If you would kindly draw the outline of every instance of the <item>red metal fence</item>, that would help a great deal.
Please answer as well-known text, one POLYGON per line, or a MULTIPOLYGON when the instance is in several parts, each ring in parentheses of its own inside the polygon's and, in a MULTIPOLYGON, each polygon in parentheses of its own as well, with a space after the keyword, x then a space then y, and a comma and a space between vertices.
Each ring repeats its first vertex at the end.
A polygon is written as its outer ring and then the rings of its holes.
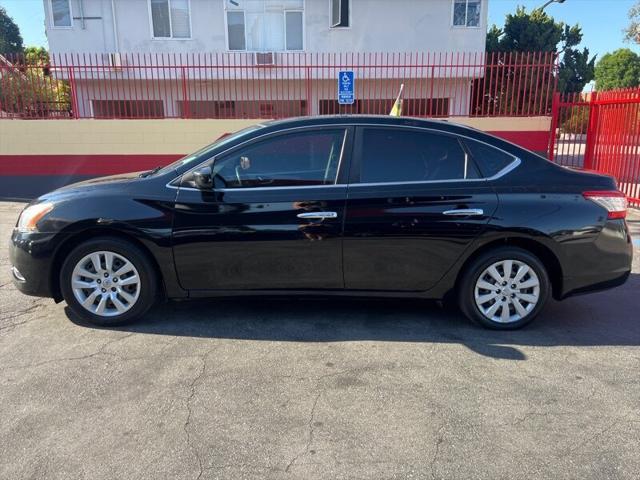
POLYGON ((620 188, 628 197, 633 205, 640 206, 640 88, 617 90, 584 94, 555 95, 553 106, 552 131, 549 158, 560 164, 610 174, 617 178, 620 188))
POLYGON ((228 52, 192 54, 54 54, 48 64, 31 64, 21 57, 0 57, 0 116, 15 118, 277 118, 302 115, 346 113, 385 114, 389 112, 400 85, 404 83, 404 114, 422 117, 473 116, 528 116, 549 115, 556 83, 556 54, 548 52, 486 54, 482 52, 470 53, 241 53, 228 52), (337 99, 337 76, 341 70, 353 70, 355 75, 355 102, 351 105, 339 105, 337 99))

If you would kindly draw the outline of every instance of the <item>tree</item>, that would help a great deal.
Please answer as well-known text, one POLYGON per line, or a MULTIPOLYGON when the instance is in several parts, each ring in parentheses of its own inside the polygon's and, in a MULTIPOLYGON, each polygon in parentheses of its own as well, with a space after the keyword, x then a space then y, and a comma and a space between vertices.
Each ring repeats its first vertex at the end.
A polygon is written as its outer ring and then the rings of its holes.
POLYGON ((18 27, 13 20, 7 13, 4 7, 0 7, 0 54, 13 54, 22 53, 23 47, 23 41, 18 27))
POLYGON ((628 41, 632 41, 640 44, 640 0, 634 6, 630 8, 628 15, 630 20, 629 26, 624 30, 625 34, 625 39, 628 41))
POLYGON ((579 49, 575 48, 581 43, 583 35, 579 25, 570 26, 556 21, 541 9, 535 9, 528 13, 524 7, 518 7, 515 14, 507 14, 505 21, 505 25, 502 30, 494 25, 487 33, 487 52, 553 52, 560 55, 558 85, 561 92, 579 92, 583 90, 584 86, 594 78, 595 56, 590 58, 588 48, 579 49))
POLYGON ((629 49, 619 49, 613 52, 605 54, 597 64, 595 71, 596 86, 597 90, 608 90, 612 89, 636 87, 640 85, 640 56, 629 49))
POLYGON ((25 64, 32 65, 49 65, 49 54, 47 50, 43 47, 38 47, 33 46, 24 48, 24 56, 25 64))
POLYGON ((52 75, 47 50, 41 47, 28 47, 20 54, 8 56, 10 68, 3 70, 0 86, 0 107, 7 114, 23 117, 40 117, 69 116, 71 111, 69 86, 67 81, 58 80, 52 75))

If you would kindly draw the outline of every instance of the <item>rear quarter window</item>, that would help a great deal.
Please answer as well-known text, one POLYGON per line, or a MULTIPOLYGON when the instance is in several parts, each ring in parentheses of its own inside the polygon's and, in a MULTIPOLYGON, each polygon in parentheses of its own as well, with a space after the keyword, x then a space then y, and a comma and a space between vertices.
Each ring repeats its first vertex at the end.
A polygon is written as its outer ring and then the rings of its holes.
POLYGON ((487 178, 495 175, 514 161, 514 156, 484 143, 478 142, 473 140, 465 139, 465 143, 483 177, 487 178))

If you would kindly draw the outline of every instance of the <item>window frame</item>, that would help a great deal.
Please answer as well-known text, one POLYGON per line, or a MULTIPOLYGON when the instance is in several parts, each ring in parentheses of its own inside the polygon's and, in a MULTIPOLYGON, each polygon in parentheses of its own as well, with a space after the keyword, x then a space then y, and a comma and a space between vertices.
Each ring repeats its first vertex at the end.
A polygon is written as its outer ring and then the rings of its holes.
MULTIPOLYGON (((197 164, 172 178, 166 185, 167 188, 200 191, 200 189, 187 186, 182 184, 183 179, 194 171, 207 166, 218 157, 239 148, 249 145, 253 142, 275 135, 290 132, 310 129, 335 128, 347 128, 346 140, 343 144, 343 148, 338 170, 337 182, 333 185, 269 187, 252 187, 244 189, 234 188, 226 190, 238 191, 243 190, 248 191, 253 190, 298 189, 340 187, 344 188, 358 187, 432 184, 437 183, 490 182, 500 179, 519 167, 523 162, 518 156, 483 140, 459 133, 452 133, 441 129, 422 126, 399 125, 376 123, 366 123, 357 122, 320 125, 312 125, 289 128, 275 132, 265 132, 214 154, 203 159, 197 164), (360 183, 359 181, 362 140, 362 132, 364 128, 376 128, 388 128, 408 129, 454 136, 458 138, 466 150, 465 139, 481 143, 506 154, 513 158, 513 161, 504 168, 492 176, 475 179, 457 180, 425 180, 405 182, 360 183)), ((477 169, 482 173, 481 169, 477 169)))
POLYGON ((353 152, 350 164, 349 187, 361 186, 368 187, 377 186, 410 185, 452 183, 483 182, 487 182, 499 179, 513 170, 521 164, 520 158, 500 148, 478 139, 460 134, 445 131, 434 128, 386 124, 357 124, 357 129, 355 133, 353 152), (389 129, 406 131, 411 130, 416 130, 425 133, 429 133, 452 137, 456 139, 469 161, 472 161, 477 171, 482 175, 482 171, 473 157, 466 147, 465 140, 468 139, 481 143, 504 153, 513 158, 513 161, 504 168, 495 174, 489 177, 458 179, 430 180, 394 181, 384 182, 360 182, 360 172, 362 160, 364 140, 364 129, 389 129))
POLYGON ((329 29, 332 30, 347 30, 352 28, 352 2, 353 1, 349 0, 348 9, 348 26, 335 26, 331 23, 333 23, 333 0, 329 0, 329 18, 330 22, 329 29))
POLYGON ((168 41, 186 41, 193 40, 192 15, 191 0, 187 0, 188 11, 189 21, 189 37, 173 37, 173 28, 171 16, 171 0, 167 0, 167 3, 169 11, 169 23, 170 37, 156 37, 154 34, 154 28, 153 21, 151 4, 152 0, 147 0, 148 10, 149 24, 150 30, 151 40, 168 41))
POLYGON ((284 8, 282 11, 284 48, 281 50, 263 50, 249 49, 247 39, 246 9, 242 8, 229 8, 227 0, 220 0, 223 2, 225 39, 226 39, 225 46, 227 52, 267 53, 268 52, 302 52, 306 51, 306 0, 302 0, 302 8, 284 8), (286 28, 286 12, 302 12, 302 49, 298 50, 288 50, 286 40, 287 33, 286 28), (242 12, 244 24, 245 46, 244 50, 234 49, 230 49, 229 36, 228 12, 242 12))
POLYGON ((345 130, 337 168, 336 176, 332 184, 310 185, 282 186, 238 187, 215 188, 211 191, 223 192, 274 190, 309 189, 347 187, 348 177, 352 156, 354 136, 354 124, 344 124, 312 125, 290 128, 262 134, 230 147, 203 160, 198 164, 172 180, 166 186, 170 188, 175 188, 200 191, 201 190, 184 184, 186 178, 194 171, 208 166, 212 167, 219 158, 233 154, 239 150, 249 148, 257 143, 281 136, 297 133, 316 132, 324 130, 345 130))
POLYGON ((56 26, 55 24, 53 8, 53 0, 48 0, 49 9, 50 17, 50 28, 53 29, 65 30, 69 30, 74 28, 74 22, 72 2, 71 0, 66 0, 69 7, 69 13, 71 22, 69 26, 56 26))
POLYGON ((478 0, 480 7, 480 17, 479 22, 477 26, 471 26, 467 25, 468 21, 468 5, 469 1, 477 1, 475 0, 465 0, 465 25, 455 25, 455 4, 462 0, 452 0, 451 5, 451 28, 456 29, 478 29, 482 28, 483 23, 482 18, 484 6, 484 0, 478 0))

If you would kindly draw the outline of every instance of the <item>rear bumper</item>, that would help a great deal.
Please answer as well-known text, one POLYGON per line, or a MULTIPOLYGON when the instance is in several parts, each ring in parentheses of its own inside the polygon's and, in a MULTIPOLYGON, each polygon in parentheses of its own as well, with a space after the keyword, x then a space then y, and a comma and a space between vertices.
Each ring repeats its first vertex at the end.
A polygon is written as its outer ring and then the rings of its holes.
POLYGON ((561 299, 573 296, 591 293, 617 287, 625 283, 629 278, 631 271, 629 270, 621 274, 603 275, 597 275, 581 277, 565 277, 563 280, 563 293, 561 299))
POLYGON ((631 272, 633 256, 633 244, 626 222, 622 220, 609 220, 597 236, 582 244, 569 243, 565 251, 565 261, 563 265, 563 272, 562 287, 557 299, 563 299, 571 296, 589 293, 609 289, 622 285, 629 277, 631 272))

